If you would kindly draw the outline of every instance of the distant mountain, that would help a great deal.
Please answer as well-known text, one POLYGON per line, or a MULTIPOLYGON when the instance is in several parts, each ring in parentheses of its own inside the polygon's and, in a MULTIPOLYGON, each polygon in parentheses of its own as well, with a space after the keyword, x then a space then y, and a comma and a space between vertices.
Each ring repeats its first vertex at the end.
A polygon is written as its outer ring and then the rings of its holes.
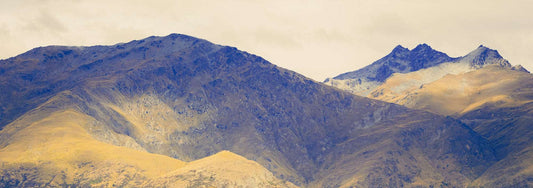
POLYGON ((388 55, 366 67, 355 71, 342 74, 332 78, 329 78, 324 81, 327 85, 331 85, 351 92, 361 96, 367 96, 378 87, 382 84, 395 73, 406 73, 413 72, 425 69, 429 69, 432 75, 426 75, 424 79, 417 82, 418 85, 436 80, 447 74, 455 74, 477 69, 481 68, 487 65, 497 65, 503 67, 510 67, 511 65, 495 50, 490 49, 481 45, 476 49, 465 56, 456 58, 452 58, 445 54, 437 51, 425 44, 420 44, 411 51, 405 48, 398 46, 388 55))
POLYGON ((371 64, 361 69, 354 71, 341 74, 332 78, 329 78, 324 81, 326 84, 338 87, 362 96, 366 96, 369 92, 382 83, 394 73, 405 73, 419 70, 424 68, 436 66, 444 62, 451 62, 455 60, 444 53, 436 51, 426 44, 421 44, 410 50, 399 45, 394 48, 391 53, 371 64))
MULTIPOLYGON (((465 186, 475 180, 498 161, 489 141, 465 125, 455 119, 353 95, 311 80, 291 71, 276 66, 257 56, 229 47, 184 35, 173 34, 165 37, 153 37, 111 46, 73 47, 54 46, 37 48, 15 57, 0 61, 0 127, 0 185, 8 186, 171 186, 183 183, 193 186, 286 186, 331 187, 345 186, 374 187, 425 186, 465 186), (228 161, 241 161, 233 164, 228 161)), ((440 60, 409 65, 409 70, 432 65, 440 60)), ((441 54, 435 52, 435 59, 449 59, 441 54)), ((417 51, 432 51, 422 45, 417 51)))
POLYGON ((405 106, 410 108, 424 110, 434 113, 453 117, 461 121, 488 140, 496 155, 498 161, 468 186, 481 187, 533 187, 533 173, 530 169, 533 169, 533 129, 531 125, 533 118, 533 75, 519 65, 513 67, 495 50, 481 46, 471 53, 452 62, 447 62, 414 71, 402 73, 394 73, 369 93, 368 97, 405 106))

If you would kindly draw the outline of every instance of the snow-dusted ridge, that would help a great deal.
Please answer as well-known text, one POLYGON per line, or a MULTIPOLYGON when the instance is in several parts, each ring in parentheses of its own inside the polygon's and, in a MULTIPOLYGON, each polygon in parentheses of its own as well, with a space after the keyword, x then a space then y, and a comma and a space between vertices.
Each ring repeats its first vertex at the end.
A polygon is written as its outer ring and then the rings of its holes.
MULTIPOLYGON (((420 44, 412 50, 410 50, 399 45, 394 48, 391 53, 370 65, 358 70, 341 74, 335 77, 326 79, 324 82, 328 85, 334 86, 361 96, 367 96, 388 80, 391 76, 402 77, 397 75, 416 72, 419 73, 410 75, 411 79, 406 80, 402 79, 405 83, 398 84, 395 90, 399 91, 415 87, 419 87, 424 84, 437 80, 448 74, 458 74, 482 68, 487 65, 494 65, 507 68, 512 68, 511 64, 498 53, 499 52, 481 45, 476 49, 464 56, 455 58, 450 57, 444 53, 435 50, 426 44, 420 44)), ((516 66, 511 69, 528 72, 522 66, 516 66)))

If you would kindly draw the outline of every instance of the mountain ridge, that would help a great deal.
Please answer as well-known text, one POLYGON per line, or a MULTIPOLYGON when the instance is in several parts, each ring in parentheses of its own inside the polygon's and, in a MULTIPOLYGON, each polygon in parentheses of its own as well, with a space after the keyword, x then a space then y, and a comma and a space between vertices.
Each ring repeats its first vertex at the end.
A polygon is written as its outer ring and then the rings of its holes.
MULTIPOLYGON (((314 81, 292 71, 278 67, 262 58, 230 47, 215 45, 204 40, 178 35, 168 37, 155 37, 112 46, 76 49, 52 47, 40 49, 0 62, 2 89, 12 91, 0 97, 1 116, 9 116, 16 121, 4 120, 5 126, 0 132, 1 138, 9 138, 37 118, 21 121, 20 117, 44 117, 66 108, 74 108, 84 115, 95 119, 95 123, 83 128, 96 140, 109 144, 164 155, 184 161, 191 161, 209 156, 227 150, 254 161, 267 169, 277 178, 302 186, 330 187, 337 186, 370 186, 393 187, 420 184, 431 186, 451 185, 465 186, 478 177, 497 160, 487 140, 457 120, 423 111, 353 95, 314 81), (56 70, 58 75, 45 74, 56 70)), ((10 147, 10 140, 1 140, 0 148, 10 147)))
MULTIPOLYGON (((397 46, 389 54, 367 66, 357 70, 341 74, 332 78, 328 78, 323 82, 329 85, 334 86, 361 96, 367 96, 375 89, 386 81, 390 77, 394 74, 403 74, 436 67, 446 64, 462 64, 460 65, 453 65, 455 68, 450 73, 456 74, 460 72, 465 72, 481 68, 487 65, 497 65, 503 67, 511 67, 511 64, 500 55, 497 50, 490 49, 482 45, 466 55, 459 57, 450 57, 446 54, 433 49, 426 43, 417 45, 412 51, 399 45, 397 46)), ((518 66, 514 69, 529 72, 520 66, 518 66)))
POLYGON ((412 51, 400 45, 397 46, 387 55, 368 66, 359 70, 354 71, 341 74, 337 76, 333 77, 333 79, 352 79, 356 78, 356 74, 363 73, 364 68, 368 69, 376 67, 381 65, 382 66, 377 68, 378 72, 375 76, 369 77, 370 81, 383 81, 394 72, 415 71, 425 67, 433 66, 439 64, 443 62, 453 60, 449 56, 441 52, 437 51, 433 49, 428 45, 426 43, 417 45, 412 51), (380 68, 384 65, 390 66, 398 70, 392 70, 392 73, 389 69, 391 68, 380 68), (421 59, 420 56, 429 56, 429 58, 422 61, 415 61, 421 59))

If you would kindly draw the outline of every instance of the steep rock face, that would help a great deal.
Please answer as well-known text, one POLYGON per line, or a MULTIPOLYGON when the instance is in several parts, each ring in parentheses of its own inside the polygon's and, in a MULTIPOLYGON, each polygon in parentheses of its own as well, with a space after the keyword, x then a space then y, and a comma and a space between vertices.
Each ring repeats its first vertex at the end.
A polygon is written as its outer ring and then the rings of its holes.
MULTIPOLYGON (((437 185, 446 184, 460 186, 466 184, 483 173, 495 159, 492 149, 483 138, 459 122, 436 115, 399 106, 352 95, 313 81, 293 72, 278 67, 257 56, 243 52, 231 47, 215 45, 206 41, 187 36, 174 34, 166 37, 152 37, 142 40, 111 46, 79 47, 50 47, 38 48, 11 59, 0 61, 0 74, 1 88, 8 92, 0 98, 3 131, 0 131, 0 148, 10 147, 12 137, 39 119, 60 110, 72 108, 98 121, 85 129, 94 139, 108 144, 165 155, 184 161, 192 161, 226 150, 230 151, 257 162, 269 170, 277 177, 301 185, 317 186, 356 185, 362 186, 437 185), (14 124, 15 119, 29 123, 14 124), (26 115, 33 118, 20 118, 26 115)), ((429 50, 423 46, 415 51, 429 50)), ((422 62, 421 68, 432 62, 422 62)))

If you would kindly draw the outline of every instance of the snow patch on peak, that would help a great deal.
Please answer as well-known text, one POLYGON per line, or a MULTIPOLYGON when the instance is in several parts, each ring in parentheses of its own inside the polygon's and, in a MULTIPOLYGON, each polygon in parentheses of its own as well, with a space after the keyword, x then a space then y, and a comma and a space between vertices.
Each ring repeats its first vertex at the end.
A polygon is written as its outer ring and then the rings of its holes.
POLYGON ((483 67, 486 65, 491 65, 493 64, 498 65, 502 67, 511 67, 510 63, 506 60, 499 54, 497 50, 494 50, 489 48, 482 45, 479 46, 479 47, 465 56, 458 61, 462 62, 466 62, 470 64, 473 68, 478 69, 483 67))

